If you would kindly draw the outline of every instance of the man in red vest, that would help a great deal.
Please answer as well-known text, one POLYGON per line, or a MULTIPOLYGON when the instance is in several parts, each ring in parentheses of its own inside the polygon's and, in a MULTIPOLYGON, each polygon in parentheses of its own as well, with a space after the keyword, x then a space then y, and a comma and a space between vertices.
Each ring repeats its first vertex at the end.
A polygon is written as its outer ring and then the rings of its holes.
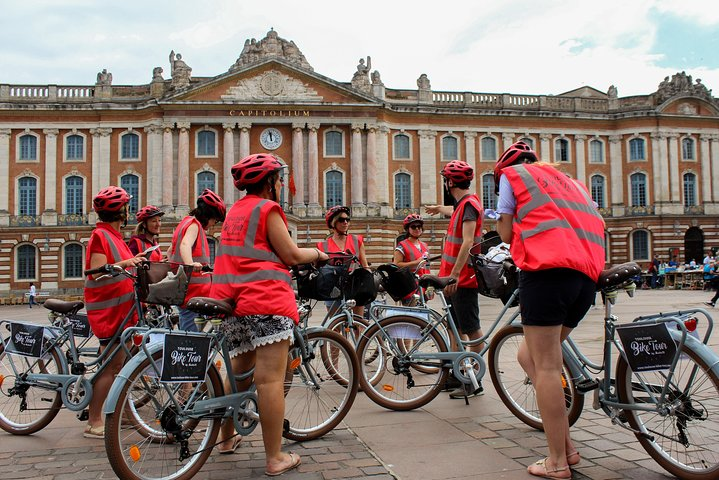
MULTIPOLYGON (((450 162, 443 167, 440 173, 443 178, 445 190, 451 195, 455 202, 454 206, 445 206, 433 205, 424 207, 426 212, 433 215, 439 213, 451 216, 444 245, 439 275, 454 277, 458 282, 445 288, 444 293, 449 300, 452 316, 457 323, 462 334, 472 340, 482 338, 479 316, 478 286, 472 268, 468 265, 469 252, 472 246, 481 240, 482 208, 479 198, 469 190, 474 176, 472 167, 464 161, 455 160, 450 162)), ((450 398, 458 399, 483 394, 481 382, 477 390, 467 391, 464 386, 459 386, 450 393, 450 398)), ((481 352, 482 343, 470 348, 475 352, 481 352)))

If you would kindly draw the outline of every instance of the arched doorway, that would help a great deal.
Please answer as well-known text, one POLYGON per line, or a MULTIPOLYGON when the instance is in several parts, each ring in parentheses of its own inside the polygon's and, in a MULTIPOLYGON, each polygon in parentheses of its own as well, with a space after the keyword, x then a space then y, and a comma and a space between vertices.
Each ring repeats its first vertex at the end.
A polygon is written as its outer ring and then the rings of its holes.
POLYGON ((685 261, 687 264, 691 262, 691 260, 695 260, 696 263, 701 264, 704 257, 704 236, 702 230, 697 227, 690 227, 685 233, 684 239, 685 261))

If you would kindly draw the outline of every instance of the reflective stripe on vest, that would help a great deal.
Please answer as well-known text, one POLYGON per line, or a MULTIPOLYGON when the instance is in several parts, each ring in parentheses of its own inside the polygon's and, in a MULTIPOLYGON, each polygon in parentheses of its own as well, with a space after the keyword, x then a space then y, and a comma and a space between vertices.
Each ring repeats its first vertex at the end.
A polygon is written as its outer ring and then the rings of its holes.
MULTIPOLYGON (((423 242, 419 241, 419 247, 415 246, 408 238, 400 242, 401 247, 402 246, 404 254, 404 261, 409 261, 409 262, 417 260, 422 257, 424 253, 428 253, 427 246, 423 242)), ((427 268, 426 265, 417 271, 417 275, 422 275, 430 273, 429 269, 427 268)))
MULTIPOLYGON (((477 212, 478 217, 476 223, 473 239, 473 245, 481 241, 482 211, 481 203, 476 195, 467 195, 461 199, 455 208, 450 219, 440 266, 439 276, 449 276, 456 262, 463 240, 463 220, 465 208, 468 203, 472 205, 477 212)), ((468 288, 477 288, 477 283, 472 269, 468 262, 461 268, 458 284, 459 287, 468 288)))
MULTIPOLYGON (((345 248, 344 252, 350 253, 356 255, 354 256, 359 256, 360 244, 359 237, 355 236, 351 234, 347 234, 347 237, 345 243, 345 248)), ((318 248, 322 251, 326 253, 331 252, 337 252, 341 251, 337 245, 331 237, 323 241, 318 244, 318 248), (332 240, 333 247, 329 244, 330 240, 332 240)))
POLYGON ((170 255, 170 261, 177 263, 184 263, 181 256, 180 249, 180 245, 185 234, 190 225, 196 222, 198 226, 198 235, 193 245, 192 256, 194 262, 206 264, 210 262, 209 247, 204 230, 199 221, 194 216, 188 216, 181 221, 176 228, 174 233, 170 255))

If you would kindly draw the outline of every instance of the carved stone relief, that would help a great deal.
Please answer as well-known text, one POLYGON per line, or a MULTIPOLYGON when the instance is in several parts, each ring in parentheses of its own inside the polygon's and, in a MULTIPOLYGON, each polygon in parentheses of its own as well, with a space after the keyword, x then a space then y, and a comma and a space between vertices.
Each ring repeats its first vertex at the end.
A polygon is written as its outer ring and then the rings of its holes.
POLYGON ((264 38, 258 41, 255 38, 246 40, 242 51, 235 63, 230 68, 230 72, 248 65, 270 58, 279 58, 290 63, 307 70, 313 71, 313 69, 295 43, 279 37, 276 31, 271 29, 264 38))
POLYGON ((274 100, 279 101, 284 100, 316 102, 321 102, 323 98, 318 92, 298 79, 277 71, 272 70, 261 75, 245 79, 240 79, 235 86, 230 87, 226 93, 220 97, 224 100, 232 100, 236 101, 251 100, 274 100))

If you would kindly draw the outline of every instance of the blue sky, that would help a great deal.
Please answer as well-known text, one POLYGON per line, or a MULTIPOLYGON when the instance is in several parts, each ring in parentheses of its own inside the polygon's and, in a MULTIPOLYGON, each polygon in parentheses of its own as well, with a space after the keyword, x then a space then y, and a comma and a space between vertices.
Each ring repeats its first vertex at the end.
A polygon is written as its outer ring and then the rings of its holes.
POLYGON ((97 72, 106 67, 113 75, 114 84, 148 84, 155 66, 163 66, 168 77, 170 51, 180 52, 197 77, 224 74, 237 58, 246 38, 262 38, 272 26, 282 38, 294 41, 318 73, 343 82, 350 80, 360 57, 372 56, 372 69, 380 71, 383 82, 390 88, 416 88, 416 78, 426 72, 434 90, 504 93, 557 94, 585 85, 604 91, 614 83, 621 96, 652 94, 664 77, 683 70, 719 93, 719 9, 709 0, 605 0, 601 2, 577 0, 484 0, 445 2, 364 0, 357 2, 274 0, 270 2, 249 2, 237 0, 170 1, 28 0, 3 3, 0 24, 0 83, 82 85, 94 83, 97 72))

